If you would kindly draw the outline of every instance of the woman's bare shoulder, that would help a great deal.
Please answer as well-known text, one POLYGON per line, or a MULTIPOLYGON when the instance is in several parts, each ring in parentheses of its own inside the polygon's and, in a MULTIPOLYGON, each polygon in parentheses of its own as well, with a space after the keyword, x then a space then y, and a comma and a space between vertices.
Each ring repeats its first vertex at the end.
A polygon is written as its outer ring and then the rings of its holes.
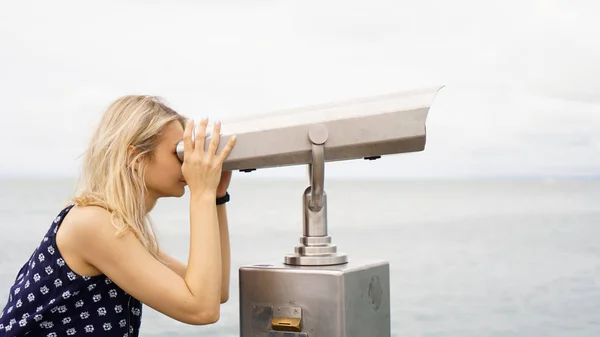
POLYGON ((113 237, 118 229, 114 225, 111 219, 111 213, 104 208, 97 206, 83 206, 75 205, 64 218, 57 234, 57 241, 65 246, 69 246, 72 250, 77 251, 84 250, 96 241, 95 240, 113 237))
POLYGON ((93 276, 102 273, 89 263, 85 257, 85 251, 94 246, 94 241, 103 240, 102 236, 103 228, 110 226, 110 214, 106 209, 96 206, 79 206, 77 205, 72 207, 63 219, 56 235, 56 244, 64 259, 73 271, 81 275, 93 276))
POLYGON ((76 227, 81 230, 89 229, 92 227, 98 226, 110 222, 111 214, 107 209, 99 206, 85 205, 87 206, 74 205, 65 217, 61 226, 70 227, 76 227))

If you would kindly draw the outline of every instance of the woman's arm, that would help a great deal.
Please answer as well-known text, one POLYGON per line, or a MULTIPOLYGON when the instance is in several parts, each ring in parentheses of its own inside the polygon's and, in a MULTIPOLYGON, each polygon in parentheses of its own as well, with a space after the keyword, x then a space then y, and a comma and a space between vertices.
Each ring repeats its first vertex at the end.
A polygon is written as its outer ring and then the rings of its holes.
POLYGON ((229 298, 230 282, 230 242, 226 206, 227 205, 223 204, 216 207, 217 208, 220 236, 221 258, 222 269, 221 292, 221 303, 227 302, 229 298))
POLYGON ((164 264, 181 277, 183 278, 185 277, 186 269, 186 265, 177 259, 171 256, 165 252, 163 250, 159 249, 159 257, 164 264))
MULTIPOLYGON (((219 225, 221 245, 222 280, 221 283, 222 290, 221 291, 221 303, 227 302, 229 298, 230 282, 230 244, 226 206, 225 204, 217 206, 217 210, 219 225)), ((170 269, 182 277, 185 277, 186 269, 186 265, 180 261, 161 250, 159 250, 159 257, 170 269)))
POLYGON ((190 248, 188 265, 183 278, 153 257, 131 232, 119 237, 115 236, 115 227, 111 225, 109 212, 99 207, 89 207, 81 208, 72 220, 68 242, 86 262, 98 269, 125 291, 145 304, 166 315, 184 323, 200 325, 215 323, 220 317, 221 286, 222 275, 220 237, 214 193, 210 194, 192 195, 190 202, 190 248))

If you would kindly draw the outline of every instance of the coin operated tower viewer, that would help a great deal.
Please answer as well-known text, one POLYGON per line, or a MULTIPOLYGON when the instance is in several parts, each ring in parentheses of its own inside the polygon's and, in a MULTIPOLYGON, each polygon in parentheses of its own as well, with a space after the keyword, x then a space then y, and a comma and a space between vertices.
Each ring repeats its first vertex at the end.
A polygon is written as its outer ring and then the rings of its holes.
MULTIPOLYGON (((430 106, 442 86, 320 106, 281 112, 223 123, 221 148, 229 135, 237 134, 238 141, 224 164, 224 169, 248 171, 263 168, 296 165, 308 165, 310 185, 305 189, 302 197, 303 211, 302 216, 303 232, 293 253, 284 256, 283 261, 243 266, 239 269, 240 313, 240 337, 391 337, 390 298, 390 276, 389 263, 384 260, 368 260, 353 258, 339 251, 328 234, 327 197, 325 187, 325 162, 359 159, 377 159, 384 155, 424 151, 426 131, 425 123, 430 106)), ((183 151, 182 145, 179 152, 181 158, 183 151)))

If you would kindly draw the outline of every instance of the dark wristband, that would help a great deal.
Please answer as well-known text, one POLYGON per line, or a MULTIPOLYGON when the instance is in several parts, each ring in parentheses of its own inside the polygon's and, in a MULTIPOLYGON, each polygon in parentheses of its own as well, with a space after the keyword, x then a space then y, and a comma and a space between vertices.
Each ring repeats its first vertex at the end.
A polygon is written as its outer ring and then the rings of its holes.
POLYGON ((221 205, 226 203, 230 201, 230 196, 228 192, 226 192, 226 194, 222 197, 220 197, 216 198, 216 205, 221 205))

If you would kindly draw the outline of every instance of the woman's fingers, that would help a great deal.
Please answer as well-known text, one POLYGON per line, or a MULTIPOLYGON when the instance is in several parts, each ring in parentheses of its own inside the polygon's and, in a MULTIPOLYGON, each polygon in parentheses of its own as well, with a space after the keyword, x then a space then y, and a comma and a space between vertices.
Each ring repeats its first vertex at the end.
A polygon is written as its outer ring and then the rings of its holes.
POLYGON ((236 136, 230 136, 227 143, 218 155, 217 152, 220 142, 221 124, 218 120, 214 125, 213 129, 206 153, 204 152, 207 132, 208 119, 202 119, 196 128, 195 144, 192 143, 191 136, 193 125, 193 121, 188 123, 184 132, 184 148, 186 152, 193 150, 208 155, 207 159, 212 157, 222 165, 222 164, 231 152, 236 142, 236 136), (193 145, 193 148, 189 147, 193 145))
POLYGON ((222 164, 223 163, 230 153, 235 145, 237 137, 235 135, 231 136, 221 152, 218 156, 219 156, 219 160, 222 164))
POLYGON ((195 151, 202 153, 204 152, 205 145, 205 141, 206 129, 208 123, 208 119, 204 118, 203 118, 198 126, 197 125, 195 140, 195 151))
POLYGON ((193 146, 192 136, 194 124, 194 121, 190 119, 190 120, 187 121, 183 135, 184 149, 184 156, 190 153, 194 150, 194 144, 193 146))
POLYGON ((219 145, 220 138, 221 122, 217 121, 214 126, 208 150, 209 155, 215 155, 219 145))

